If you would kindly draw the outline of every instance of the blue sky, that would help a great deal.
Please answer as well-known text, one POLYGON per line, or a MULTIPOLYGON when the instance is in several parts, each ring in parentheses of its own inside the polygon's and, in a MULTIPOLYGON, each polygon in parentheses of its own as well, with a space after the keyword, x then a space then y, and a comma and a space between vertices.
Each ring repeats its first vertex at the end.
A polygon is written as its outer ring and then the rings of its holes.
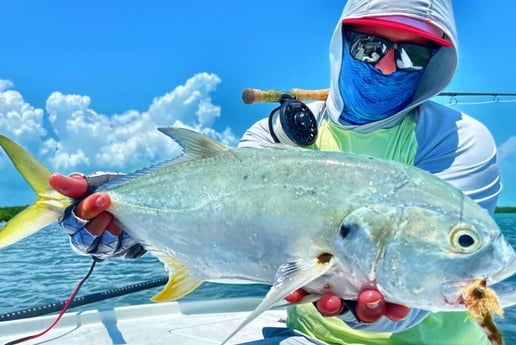
MULTIPOLYGON (((254 3, 230 0, 204 1, 35 1, 18 0, 0 2, 0 132, 21 143, 53 170, 68 173, 75 171, 88 172, 102 170, 128 172, 171 156, 175 148, 171 141, 155 130, 156 125, 184 124, 201 130, 229 144, 234 144, 247 127, 270 112, 274 105, 243 105, 240 96, 245 87, 288 89, 293 88, 326 88, 329 82, 328 43, 343 6, 343 1, 294 0, 290 1, 266 0, 254 3)), ((510 0, 495 0, 488 2, 459 0, 454 5, 459 38, 460 62, 458 72, 447 91, 494 92, 516 92, 516 67, 513 62, 516 3, 510 0)), ((459 105, 460 109, 483 121, 493 133, 500 152, 500 163, 504 188, 498 205, 516 205, 516 103, 500 102, 493 104, 459 105)), ((0 156, 0 206, 31 203, 34 199, 33 192, 17 174, 3 152, 0 156)), ((471 99, 458 97, 459 102, 491 101, 489 97, 471 99)))

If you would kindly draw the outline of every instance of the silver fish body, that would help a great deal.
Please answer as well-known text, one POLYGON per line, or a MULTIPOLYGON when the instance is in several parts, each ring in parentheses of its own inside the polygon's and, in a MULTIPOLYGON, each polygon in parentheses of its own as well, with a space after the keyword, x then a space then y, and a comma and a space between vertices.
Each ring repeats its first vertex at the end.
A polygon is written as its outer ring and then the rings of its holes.
POLYGON ((338 259, 338 265, 312 285, 314 290, 331 290, 346 299, 355 299, 361 288, 376 286, 389 301, 431 310, 465 309, 459 299, 462 286, 475 279, 492 277, 515 261, 516 254, 503 238, 498 227, 490 215, 458 190, 435 176, 407 165, 350 153, 301 150, 241 148, 222 151, 214 155, 178 162, 173 161, 106 186, 114 202, 110 210, 127 232, 155 251, 165 253, 187 266, 191 274, 201 280, 233 278, 273 284, 278 268, 283 264, 317 257, 326 253, 338 259))
MULTIPOLYGON (((176 299, 189 293, 205 280, 237 279, 271 284, 271 288, 262 302, 237 330, 290 293, 302 287, 314 297, 330 291, 348 300, 356 299, 360 290, 367 287, 379 288, 387 301, 421 309, 440 311, 465 309, 462 296, 465 285, 483 278, 498 292, 502 307, 516 304, 516 287, 498 282, 516 273, 516 255, 489 214, 464 194, 438 177, 408 165, 357 154, 267 147, 258 149, 231 149, 207 137, 185 129, 161 128, 162 133, 170 136, 184 148, 184 156, 109 182, 98 189, 110 194, 113 203, 109 209, 123 228, 163 262, 169 272, 169 281, 164 289, 153 298, 157 301, 176 299)), ((47 185, 50 171, 16 143, 0 134, 0 143, 17 168, 38 194, 37 201, 15 217, 0 230, 0 248, 10 245, 57 221, 74 201, 57 193, 47 185)))

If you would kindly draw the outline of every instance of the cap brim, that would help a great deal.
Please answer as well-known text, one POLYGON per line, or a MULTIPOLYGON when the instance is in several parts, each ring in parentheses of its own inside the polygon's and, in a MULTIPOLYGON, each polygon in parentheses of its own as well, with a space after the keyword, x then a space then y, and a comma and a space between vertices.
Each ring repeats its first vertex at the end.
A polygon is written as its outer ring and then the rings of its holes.
POLYGON ((415 34, 421 37, 425 38, 445 47, 450 47, 454 44, 452 42, 443 38, 428 32, 412 26, 406 24, 384 19, 374 18, 349 18, 342 20, 343 24, 358 24, 379 27, 391 28, 404 30, 415 34))

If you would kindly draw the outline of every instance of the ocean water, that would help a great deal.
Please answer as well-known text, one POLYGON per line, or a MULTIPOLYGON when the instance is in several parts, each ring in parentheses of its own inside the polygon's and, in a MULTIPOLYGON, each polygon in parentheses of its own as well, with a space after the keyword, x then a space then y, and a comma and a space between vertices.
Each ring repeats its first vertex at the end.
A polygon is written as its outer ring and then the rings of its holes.
MULTIPOLYGON (((92 260, 88 257, 79 256, 71 250, 66 236, 58 226, 51 226, 16 244, 0 251, 0 315, 55 302, 66 300, 78 282, 88 271, 92 260)), ((149 254, 136 260, 110 260, 98 263, 93 273, 80 290, 78 297, 165 277, 165 272, 161 263, 149 254)), ((206 283, 184 299, 203 299, 246 296, 263 296, 267 290, 267 286, 258 284, 246 285, 233 285, 206 283)), ((159 291, 160 286, 125 295, 69 309, 74 311, 147 303, 153 295, 159 291)), ((504 318, 497 318, 496 322, 499 326, 507 344, 516 344, 516 306, 505 309, 504 318)), ((495 218, 510 243, 516 249, 516 214, 496 214, 495 218)), ((509 280, 516 285, 516 275, 509 280)))

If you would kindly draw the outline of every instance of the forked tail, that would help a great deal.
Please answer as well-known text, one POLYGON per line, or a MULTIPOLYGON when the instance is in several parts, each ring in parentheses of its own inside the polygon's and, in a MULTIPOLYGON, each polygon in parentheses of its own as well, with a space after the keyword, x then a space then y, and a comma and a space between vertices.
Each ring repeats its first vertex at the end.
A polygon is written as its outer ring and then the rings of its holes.
POLYGON ((0 135, 0 145, 4 150, 13 163, 16 168, 37 194, 37 200, 10 220, 0 231, 0 248, 6 247, 19 241, 33 234, 44 227, 57 221, 62 215, 66 207, 72 203, 72 199, 60 194, 49 185, 48 180, 51 172, 28 152, 19 145, 3 135, 0 135))

